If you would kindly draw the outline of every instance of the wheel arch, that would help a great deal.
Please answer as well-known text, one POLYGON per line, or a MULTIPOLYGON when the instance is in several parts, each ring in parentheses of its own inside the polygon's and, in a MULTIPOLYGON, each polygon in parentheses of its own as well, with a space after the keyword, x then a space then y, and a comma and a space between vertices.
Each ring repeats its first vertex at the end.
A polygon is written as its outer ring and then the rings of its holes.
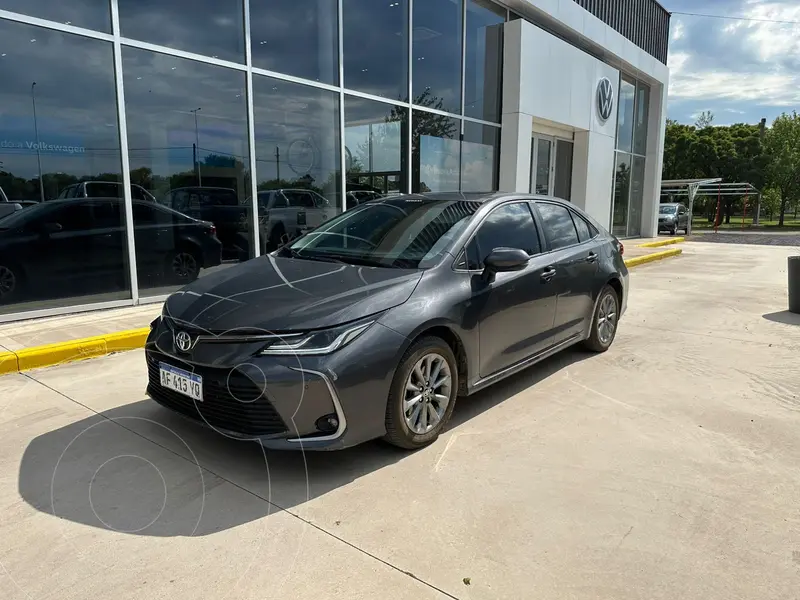
POLYGON ((397 365, 410 346, 420 339, 426 337, 437 337, 443 340, 452 350, 457 362, 459 384, 458 389, 458 395, 466 395, 468 389, 469 373, 469 360, 466 347, 460 335, 446 322, 434 321, 422 325, 409 334, 398 355, 397 365))

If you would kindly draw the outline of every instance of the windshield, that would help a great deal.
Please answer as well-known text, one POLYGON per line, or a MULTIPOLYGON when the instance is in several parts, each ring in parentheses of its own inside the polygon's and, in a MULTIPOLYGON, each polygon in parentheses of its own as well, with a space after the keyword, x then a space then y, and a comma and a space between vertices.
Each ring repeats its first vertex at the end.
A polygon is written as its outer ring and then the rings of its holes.
POLYGON ((441 201, 425 199, 404 198, 360 205, 342 214, 295 241, 283 252, 297 258, 318 259, 336 259, 346 263, 397 268, 427 268, 437 263, 452 242, 467 225, 482 203, 471 201, 441 201))
POLYGON ((677 210, 677 206, 671 205, 662 205, 659 209, 659 213, 662 214, 674 214, 677 210))

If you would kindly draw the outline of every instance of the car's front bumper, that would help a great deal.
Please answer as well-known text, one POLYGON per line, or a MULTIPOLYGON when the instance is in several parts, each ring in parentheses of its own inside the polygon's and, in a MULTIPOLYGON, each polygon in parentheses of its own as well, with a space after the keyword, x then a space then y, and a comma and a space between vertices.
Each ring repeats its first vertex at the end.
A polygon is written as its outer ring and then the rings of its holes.
POLYGON ((327 356, 259 356, 258 351, 263 344, 225 343, 222 336, 213 342, 198 343, 187 353, 179 352, 174 345, 175 325, 159 319, 150 334, 145 350, 148 369, 148 395, 158 403, 223 435, 239 439, 256 440, 268 448, 302 450, 339 449, 382 436, 385 432, 386 403, 399 349, 404 345, 404 338, 395 332, 376 323, 349 345, 327 356), (200 375, 203 379, 203 402, 198 402, 160 385, 159 369, 160 362, 200 375))

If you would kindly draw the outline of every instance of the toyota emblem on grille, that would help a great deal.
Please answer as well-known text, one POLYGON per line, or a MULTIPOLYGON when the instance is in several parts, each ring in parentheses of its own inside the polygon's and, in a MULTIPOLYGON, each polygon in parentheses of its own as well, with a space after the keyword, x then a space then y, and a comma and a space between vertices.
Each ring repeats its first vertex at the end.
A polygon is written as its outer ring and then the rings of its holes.
POLYGON ((599 115, 603 121, 607 121, 611 117, 614 103, 614 90, 611 81, 604 76, 599 82, 597 90, 597 104, 599 115))
POLYGON ((190 350, 192 343, 190 335, 184 331, 180 331, 176 333, 174 340, 176 347, 183 352, 187 352, 190 350))

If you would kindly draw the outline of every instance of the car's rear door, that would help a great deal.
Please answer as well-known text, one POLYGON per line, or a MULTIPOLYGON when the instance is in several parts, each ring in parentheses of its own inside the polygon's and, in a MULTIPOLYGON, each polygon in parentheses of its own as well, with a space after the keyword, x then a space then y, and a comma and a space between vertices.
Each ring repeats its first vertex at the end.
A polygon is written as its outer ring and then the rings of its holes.
POLYGON ((556 345, 579 335, 587 329, 587 319, 591 318, 593 307, 593 299, 598 286, 599 262, 598 250, 594 241, 598 231, 576 212, 562 204, 544 201, 535 201, 534 206, 538 214, 547 244, 549 260, 555 270, 552 283, 557 293, 557 299, 553 332, 556 345))
POLYGON ((524 201, 503 204, 496 208, 483 220, 467 248, 468 269, 473 272, 473 308, 477 311, 479 326, 479 368, 481 377, 487 377, 550 347, 552 343, 552 333, 556 304, 556 291, 548 276, 549 259, 542 254, 542 246, 529 203, 524 201), (488 281, 480 274, 485 259, 494 249, 501 247, 520 248, 532 256, 527 266, 520 271, 497 273, 492 282, 488 281))

